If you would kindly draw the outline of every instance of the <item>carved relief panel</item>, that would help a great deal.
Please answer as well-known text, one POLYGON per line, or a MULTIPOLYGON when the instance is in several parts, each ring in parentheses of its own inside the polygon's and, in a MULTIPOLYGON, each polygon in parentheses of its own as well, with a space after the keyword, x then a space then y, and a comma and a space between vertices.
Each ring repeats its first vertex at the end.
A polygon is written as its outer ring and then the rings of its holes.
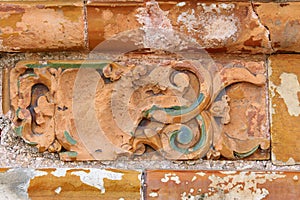
POLYGON ((134 155, 146 158, 154 158, 150 152, 154 150, 166 159, 182 160, 203 158, 214 159, 222 158, 233 159, 247 158, 252 159, 269 159, 269 141, 265 98, 266 92, 266 82, 264 62, 257 59, 216 58, 208 60, 202 59, 197 60, 165 57, 159 60, 157 56, 146 55, 146 60, 138 56, 127 55, 116 62, 95 60, 91 61, 75 61, 19 62, 10 72, 10 90, 11 108, 15 114, 14 120, 16 133, 20 135, 27 143, 36 147, 41 151, 59 152, 62 160, 114 160, 120 155, 130 156, 134 155))

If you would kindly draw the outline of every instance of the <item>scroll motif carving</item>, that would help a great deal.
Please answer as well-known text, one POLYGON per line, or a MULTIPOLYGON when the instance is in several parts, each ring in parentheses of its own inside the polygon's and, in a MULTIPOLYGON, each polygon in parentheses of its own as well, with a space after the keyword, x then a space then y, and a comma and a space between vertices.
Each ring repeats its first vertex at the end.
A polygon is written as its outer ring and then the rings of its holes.
MULTIPOLYGON (((207 66, 196 60, 167 60, 163 62, 159 61, 143 62, 129 61, 117 63, 105 61, 92 61, 82 62, 78 61, 66 62, 51 61, 43 63, 33 62, 21 62, 11 70, 11 105, 15 113, 16 132, 30 144, 35 146, 41 151, 60 152, 62 160, 109 160, 114 159, 119 155, 141 155, 146 154, 149 147, 161 153, 165 158, 185 160, 205 157, 217 159, 220 155, 230 159, 243 158, 252 154, 258 149, 269 149, 269 139, 261 134, 251 126, 250 122, 254 123, 258 120, 265 120, 266 116, 261 113, 264 108, 250 103, 246 109, 246 113, 239 113, 251 121, 247 124, 233 123, 232 119, 237 120, 232 114, 232 108, 236 113, 237 102, 232 102, 231 93, 226 94, 225 89, 233 90, 238 85, 248 84, 255 90, 261 90, 266 82, 265 76, 261 73, 254 74, 244 63, 237 66, 224 67, 223 65, 207 66), (244 139, 236 138, 234 131, 240 132, 245 129, 248 135, 244 139), (231 129, 226 128, 231 125, 231 129)), ((250 97, 254 99, 260 97, 250 97)))

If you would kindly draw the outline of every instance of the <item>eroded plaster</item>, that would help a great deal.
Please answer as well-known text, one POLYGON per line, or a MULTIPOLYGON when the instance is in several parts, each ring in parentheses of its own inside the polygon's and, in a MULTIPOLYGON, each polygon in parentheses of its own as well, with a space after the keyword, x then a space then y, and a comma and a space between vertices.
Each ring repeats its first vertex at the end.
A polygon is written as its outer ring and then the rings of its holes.
POLYGON ((180 184, 181 182, 179 176, 176 175, 176 173, 168 173, 166 174, 165 174, 164 178, 161 179, 161 183, 162 182, 174 181, 176 184, 180 184))
POLYGON ((280 75, 281 83, 276 89, 280 96, 284 101, 288 109, 288 111, 291 116, 296 116, 297 118, 300 114, 300 104, 298 96, 298 94, 300 91, 300 86, 298 78, 296 74, 292 73, 285 73, 285 72, 280 75))
MULTIPOLYGON (((269 181, 273 181, 273 180, 287 177, 283 173, 277 172, 263 173, 265 172, 243 172, 237 173, 234 171, 228 171, 228 173, 222 171, 222 174, 226 174, 225 178, 214 174, 209 176, 208 178, 211 182, 208 187, 208 192, 200 194, 194 195, 194 189, 191 189, 187 192, 183 192, 181 195, 181 200, 202 199, 222 199, 226 200, 235 199, 249 199, 249 198, 258 200, 263 199, 269 194, 269 191, 261 185, 269 181)), ((198 192, 201 192, 201 189, 198 189, 198 192)))
POLYGON ((48 173, 44 171, 25 168, 17 168, 15 169, 10 169, 4 173, 0 173, 0 191, 1 195, 0 198, 7 199, 25 200, 29 199, 28 190, 30 183, 31 180, 37 177, 44 176, 48 174, 48 173))
POLYGON ((71 175, 74 175, 79 176, 81 181, 86 184, 96 188, 100 190, 102 194, 105 193, 105 188, 103 179, 116 180, 122 180, 122 178, 124 174, 101 169, 89 169, 89 172, 83 171, 77 171, 71 172, 71 175))

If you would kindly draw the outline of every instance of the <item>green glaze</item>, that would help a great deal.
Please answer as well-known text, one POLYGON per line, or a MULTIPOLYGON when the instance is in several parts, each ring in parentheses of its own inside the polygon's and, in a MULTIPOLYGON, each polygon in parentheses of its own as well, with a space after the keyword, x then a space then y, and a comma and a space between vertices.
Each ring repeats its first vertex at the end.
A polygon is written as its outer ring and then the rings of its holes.
POLYGON ((37 75, 33 73, 30 73, 25 75, 28 77, 37 77, 37 75))
POLYGON ((76 140, 72 138, 72 137, 69 133, 68 131, 64 131, 64 135, 66 139, 70 144, 74 145, 78 142, 76 140))
POLYGON ((154 105, 150 109, 143 112, 144 117, 148 117, 150 115, 148 114, 152 114, 157 110, 161 110, 165 112, 169 115, 173 116, 177 116, 185 114, 190 112, 197 108, 203 100, 204 98, 204 94, 202 93, 200 93, 197 99, 190 107, 182 106, 175 106, 168 108, 161 108, 154 105))
POLYGON ((23 137, 23 139, 25 142, 27 144, 31 146, 35 146, 39 144, 35 142, 31 142, 27 140, 26 141, 23 137))
POLYGON ((64 155, 64 154, 71 158, 76 158, 78 155, 79 154, 75 151, 65 151, 67 152, 62 152, 59 154, 64 155))
POLYGON ((47 67, 59 69, 58 68, 66 69, 75 68, 89 68, 102 69, 106 66, 112 62, 100 62, 98 63, 56 63, 38 64, 27 64, 25 65, 29 68, 42 68, 47 67))
POLYGON ((175 150, 179 152, 184 154, 188 154, 196 151, 203 147, 205 143, 206 137, 206 130, 204 121, 201 115, 198 115, 197 118, 200 121, 202 121, 201 130, 201 137, 194 147, 185 149, 179 148, 176 144, 176 140, 178 137, 179 130, 172 132, 170 138, 170 146, 175 150))
POLYGON ((15 127, 15 129, 14 129, 16 133, 17 136, 21 137, 22 135, 23 126, 17 126, 19 127, 15 127))
POLYGON ((253 154, 259 147, 259 145, 258 145, 249 151, 245 153, 242 153, 234 152, 235 157, 240 158, 245 158, 253 154))
POLYGON ((16 111, 16 115, 19 119, 19 114, 21 110, 21 108, 19 106, 18 109, 16 111))
POLYGON ((19 93, 20 85, 20 80, 18 78, 17 85, 18 91, 19 93))

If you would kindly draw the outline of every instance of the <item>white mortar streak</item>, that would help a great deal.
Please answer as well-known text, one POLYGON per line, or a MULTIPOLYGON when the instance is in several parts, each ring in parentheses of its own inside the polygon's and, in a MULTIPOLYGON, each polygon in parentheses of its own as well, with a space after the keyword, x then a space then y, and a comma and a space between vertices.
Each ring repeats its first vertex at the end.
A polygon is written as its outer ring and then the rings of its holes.
POLYGON ((89 49, 89 39, 88 28, 88 24, 87 9, 87 4, 86 0, 84 0, 83 3, 83 9, 84 15, 83 13, 84 23, 84 40, 85 44, 84 44, 86 49, 89 49))

